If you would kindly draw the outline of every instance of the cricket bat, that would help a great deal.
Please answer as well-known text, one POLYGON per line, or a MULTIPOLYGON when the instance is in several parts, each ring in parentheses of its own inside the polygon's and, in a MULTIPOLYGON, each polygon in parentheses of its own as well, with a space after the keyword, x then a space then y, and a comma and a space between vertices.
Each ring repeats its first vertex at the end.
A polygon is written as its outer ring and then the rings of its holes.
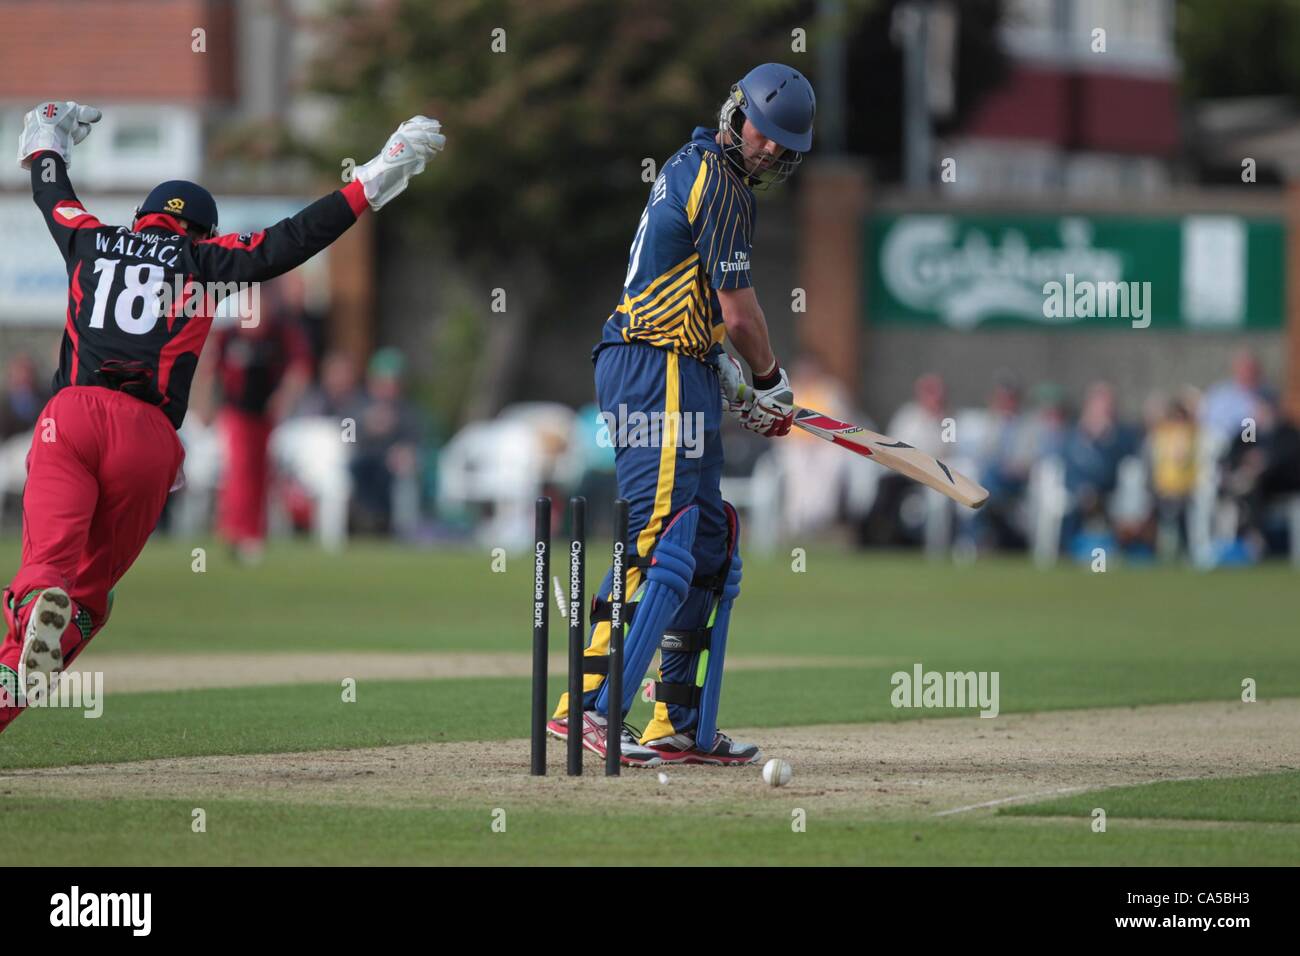
MULTIPOLYGON (((793 405, 795 425, 815 436, 845 448, 936 490, 960 504, 973 509, 981 508, 990 493, 979 484, 935 458, 906 443, 833 418, 815 410, 793 405)), ((742 386, 741 399, 752 389, 742 386)))

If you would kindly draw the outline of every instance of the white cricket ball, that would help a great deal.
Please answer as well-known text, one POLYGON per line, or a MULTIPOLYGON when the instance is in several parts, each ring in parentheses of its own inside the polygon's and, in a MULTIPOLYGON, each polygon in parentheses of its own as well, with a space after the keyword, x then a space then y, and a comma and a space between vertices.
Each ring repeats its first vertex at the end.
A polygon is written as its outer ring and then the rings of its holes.
POLYGON ((669 778, 667 773, 663 772, 658 772, 658 781, 661 785, 665 785, 669 782, 669 778))
POLYGON ((792 769, 789 763, 775 758, 768 761, 764 766, 762 773, 764 781, 773 788, 788 784, 792 777, 792 769))

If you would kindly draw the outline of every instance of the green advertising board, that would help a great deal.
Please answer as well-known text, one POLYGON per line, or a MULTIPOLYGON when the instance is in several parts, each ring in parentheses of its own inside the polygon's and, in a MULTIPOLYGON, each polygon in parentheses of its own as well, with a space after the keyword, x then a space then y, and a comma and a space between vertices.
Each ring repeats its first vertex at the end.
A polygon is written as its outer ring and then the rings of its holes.
POLYGON ((878 214, 867 219, 868 320, 875 324, 902 324, 968 330, 1002 327, 1144 328, 1220 331, 1281 329, 1284 320, 1285 232, 1282 219, 1214 214, 1159 217, 1077 215, 916 214, 878 214))

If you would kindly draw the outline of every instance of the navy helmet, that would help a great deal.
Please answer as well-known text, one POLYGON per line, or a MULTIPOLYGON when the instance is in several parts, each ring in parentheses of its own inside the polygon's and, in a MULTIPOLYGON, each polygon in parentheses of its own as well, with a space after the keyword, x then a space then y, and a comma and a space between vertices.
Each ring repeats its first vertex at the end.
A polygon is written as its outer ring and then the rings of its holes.
POLYGON ((767 63, 753 69, 733 87, 720 112, 720 126, 724 134, 724 150, 756 189, 782 182, 793 172, 811 146, 815 108, 815 94, 809 81, 796 69, 777 63, 767 63), (749 174, 743 163, 741 132, 745 118, 763 135, 786 150, 771 168, 757 175, 749 174))
POLYGON ((204 188, 192 182, 178 180, 161 183, 152 190, 136 211, 136 218, 149 213, 163 213, 185 220, 207 235, 213 235, 217 232, 218 219, 217 206, 211 194, 204 188))

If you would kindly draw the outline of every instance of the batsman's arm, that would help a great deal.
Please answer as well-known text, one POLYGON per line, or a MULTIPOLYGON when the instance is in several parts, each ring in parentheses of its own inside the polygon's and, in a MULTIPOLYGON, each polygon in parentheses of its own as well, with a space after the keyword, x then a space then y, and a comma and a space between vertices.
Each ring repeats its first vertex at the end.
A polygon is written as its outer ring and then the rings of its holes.
POLYGON ((69 178, 65 159, 53 150, 44 150, 30 158, 30 171, 33 199, 40 210, 52 237, 66 261, 72 256, 79 236, 94 234, 80 230, 92 230, 101 226, 100 221, 86 211, 77 197, 69 178))
POLYGON ((773 373, 777 364, 770 342, 768 329, 764 314, 751 285, 741 288, 719 290, 718 294, 728 338, 754 374, 759 377, 773 373))
POLYGON ((723 320, 729 340, 757 377, 775 373, 776 361, 771 348, 766 320, 753 289, 750 268, 752 257, 751 239, 754 217, 753 197, 745 193, 713 157, 705 157, 683 207, 702 269, 719 298, 723 320))

